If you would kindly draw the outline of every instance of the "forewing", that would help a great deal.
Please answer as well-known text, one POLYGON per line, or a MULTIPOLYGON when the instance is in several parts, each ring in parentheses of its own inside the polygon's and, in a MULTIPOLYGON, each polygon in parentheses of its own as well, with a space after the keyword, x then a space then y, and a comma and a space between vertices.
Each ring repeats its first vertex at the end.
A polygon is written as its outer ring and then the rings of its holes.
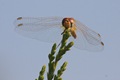
POLYGON ((75 47, 80 49, 84 49, 90 51, 102 51, 104 47, 104 45, 102 41, 101 42, 101 38, 100 34, 99 34, 96 32, 92 30, 83 24, 79 21, 76 20, 76 22, 77 32, 76 30, 77 38, 75 40, 75 47))
POLYGON ((14 23, 16 27, 16 29, 20 29, 26 31, 30 31, 35 32, 33 31, 37 32, 35 31, 41 31, 42 30, 51 28, 56 27, 60 27, 61 25, 62 19, 64 18, 60 17, 41 17, 37 18, 31 17, 20 17, 16 19, 14 23))
POLYGON ((37 18, 29 17, 20 17, 16 19, 14 23, 16 27, 15 30, 16 32, 24 36, 32 38, 43 41, 50 42, 58 41, 61 37, 61 34, 63 30, 61 27, 62 23, 61 25, 61 22, 63 18, 61 17, 41 17, 37 18))

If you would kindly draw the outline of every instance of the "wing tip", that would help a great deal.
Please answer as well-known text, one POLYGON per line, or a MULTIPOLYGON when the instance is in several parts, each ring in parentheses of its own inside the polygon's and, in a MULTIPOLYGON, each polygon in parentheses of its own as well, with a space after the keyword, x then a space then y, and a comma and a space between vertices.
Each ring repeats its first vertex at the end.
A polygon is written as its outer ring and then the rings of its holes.
POLYGON ((21 20, 22 18, 23 17, 18 17, 17 20, 21 20))
POLYGON ((101 36, 98 32, 98 36, 101 37, 101 36))
POLYGON ((17 25, 18 27, 24 25, 22 23, 17 25))
POLYGON ((101 42, 101 45, 104 46, 104 44, 105 43, 101 42))

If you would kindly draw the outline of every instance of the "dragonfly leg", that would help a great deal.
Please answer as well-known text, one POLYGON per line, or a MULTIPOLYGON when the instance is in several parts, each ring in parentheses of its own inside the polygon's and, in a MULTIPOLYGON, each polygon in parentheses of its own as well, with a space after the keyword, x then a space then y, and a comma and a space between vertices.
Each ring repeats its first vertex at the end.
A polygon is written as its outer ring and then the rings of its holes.
POLYGON ((60 34, 63 35, 66 30, 66 29, 60 34))
POLYGON ((57 45, 56 49, 60 46, 61 42, 57 45))

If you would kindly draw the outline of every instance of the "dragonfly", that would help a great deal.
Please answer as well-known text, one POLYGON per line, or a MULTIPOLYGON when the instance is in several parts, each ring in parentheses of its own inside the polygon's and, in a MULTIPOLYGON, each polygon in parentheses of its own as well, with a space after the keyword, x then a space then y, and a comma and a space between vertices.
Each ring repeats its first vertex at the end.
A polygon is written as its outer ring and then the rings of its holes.
POLYGON ((75 19, 70 17, 64 17, 66 18, 62 17, 19 17, 15 20, 14 25, 16 26, 15 29, 16 32, 24 36, 38 40, 46 42, 59 42, 62 38, 61 34, 66 30, 69 28, 70 29, 71 37, 70 36, 69 41, 74 41, 74 47, 78 49, 90 51, 102 51, 104 48, 104 44, 101 40, 101 35, 93 30, 89 28, 78 20, 75 19))

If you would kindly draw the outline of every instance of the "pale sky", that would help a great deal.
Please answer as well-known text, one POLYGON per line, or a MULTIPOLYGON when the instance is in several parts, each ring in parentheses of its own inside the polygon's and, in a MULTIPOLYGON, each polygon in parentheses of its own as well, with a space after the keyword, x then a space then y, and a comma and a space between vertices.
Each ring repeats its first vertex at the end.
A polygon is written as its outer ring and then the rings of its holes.
MULTIPOLYGON (((13 23, 16 18, 21 16, 26 17, 39 17, 62 16, 66 16, 73 17, 78 20, 79 20, 85 24, 90 28, 100 33, 102 37, 102 41, 104 42, 105 46, 103 51, 101 52, 90 52, 74 48, 74 47, 68 52, 67 53, 60 62, 58 66, 58 69, 64 61, 67 61, 68 63, 67 69, 62 76, 63 80, 120 80, 120 26, 120 1, 118 0, 0 0, 0 32, 0 37, 1 35, 0 42, 0 80, 33 80, 38 77, 39 72, 43 64, 47 66, 48 62, 48 55, 50 52, 53 43, 47 43, 28 38, 22 36, 18 34, 14 31, 15 27, 13 23)), ((46 73, 45 76, 46 78, 46 73)))

